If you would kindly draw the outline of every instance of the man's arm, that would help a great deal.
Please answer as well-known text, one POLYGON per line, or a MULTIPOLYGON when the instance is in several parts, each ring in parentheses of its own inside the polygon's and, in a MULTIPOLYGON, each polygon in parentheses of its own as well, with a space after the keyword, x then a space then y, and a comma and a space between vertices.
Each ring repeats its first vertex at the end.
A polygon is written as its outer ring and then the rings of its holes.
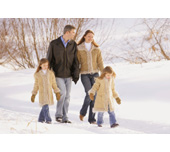
POLYGON ((72 66, 72 74, 73 80, 75 83, 76 84, 79 78, 79 63, 78 59, 77 54, 78 53, 77 44, 75 44, 76 46, 75 47, 74 58, 72 66))

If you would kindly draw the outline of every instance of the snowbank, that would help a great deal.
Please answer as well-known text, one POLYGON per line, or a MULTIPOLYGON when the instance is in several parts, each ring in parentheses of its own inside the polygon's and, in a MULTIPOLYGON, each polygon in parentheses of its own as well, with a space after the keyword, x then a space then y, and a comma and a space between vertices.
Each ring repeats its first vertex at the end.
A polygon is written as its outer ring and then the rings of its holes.
POLYGON ((53 120, 53 125, 37 123, 37 119, 39 114, 40 108, 38 104, 38 95, 35 103, 31 103, 30 98, 34 80, 33 75, 36 69, 30 69, 18 71, 10 71, 0 66, 0 97, 1 95, 0 104, 0 133, 64 133, 68 134, 77 133, 92 134, 96 133, 113 134, 150 133, 148 134, 157 133, 170 133, 170 121, 169 117, 170 113, 169 109, 170 105, 170 62, 166 61, 161 62, 156 62, 139 65, 121 64, 115 64, 111 65, 117 74, 117 77, 115 81, 116 85, 116 89, 120 95, 122 101, 122 105, 116 105, 116 112, 117 120, 120 126, 114 129, 110 129, 108 115, 106 112, 104 118, 105 122, 102 128, 99 128, 95 125, 90 125, 87 121, 87 115, 82 123, 79 119, 79 112, 83 102, 85 93, 80 80, 77 85, 72 84, 71 98, 69 110, 69 119, 74 123, 70 124, 60 124, 54 121, 56 102, 55 105, 50 107, 50 113, 53 120))

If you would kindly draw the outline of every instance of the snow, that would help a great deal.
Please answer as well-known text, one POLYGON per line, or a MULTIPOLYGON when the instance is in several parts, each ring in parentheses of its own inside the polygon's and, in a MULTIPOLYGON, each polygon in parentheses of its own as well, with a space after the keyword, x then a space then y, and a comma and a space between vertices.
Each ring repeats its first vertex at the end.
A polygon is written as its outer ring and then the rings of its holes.
POLYGON ((122 100, 122 105, 116 105, 116 114, 117 120, 120 126, 114 129, 109 127, 109 118, 107 113, 105 113, 104 120, 104 124, 102 128, 97 127, 96 125, 92 125, 87 122, 87 115, 82 123, 79 119, 79 112, 83 103, 84 97, 85 96, 84 89, 80 80, 76 86, 73 82, 72 84, 71 99, 69 109, 69 118, 72 122, 72 124, 62 124, 55 121, 54 117, 56 104, 50 107, 50 112, 53 122, 52 124, 38 123, 37 120, 41 108, 38 103, 38 94, 36 97, 36 102, 34 103, 30 102, 31 92, 33 88, 34 79, 33 75, 36 69, 29 69, 18 71, 13 71, 0 66, 0 133, 3 134, 9 133, 20 134, 28 134, 32 133, 35 134, 39 133, 48 134, 110 134, 170 134, 170 118, 169 120, 170 113, 169 106, 170 108, 170 61, 162 61, 160 62, 154 62, 138 65, 123 63, 110 64, 117 74, 115 81, 117 90, 122 100))

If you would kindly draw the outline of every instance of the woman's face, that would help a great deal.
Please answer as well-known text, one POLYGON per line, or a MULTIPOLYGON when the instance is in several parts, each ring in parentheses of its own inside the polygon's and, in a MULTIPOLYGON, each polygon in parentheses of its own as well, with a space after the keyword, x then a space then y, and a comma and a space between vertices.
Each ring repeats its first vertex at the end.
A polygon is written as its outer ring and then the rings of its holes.
POLYGON ((48 68, 48 61, 47 63, 43 63, 41 66, 42 70, 47 70, 48 68))
POLYGON ((91 43, 93 40, 94 35, 92 33, 88 33, 85 37, 84 35, 85 41, 87 43, 91 43))

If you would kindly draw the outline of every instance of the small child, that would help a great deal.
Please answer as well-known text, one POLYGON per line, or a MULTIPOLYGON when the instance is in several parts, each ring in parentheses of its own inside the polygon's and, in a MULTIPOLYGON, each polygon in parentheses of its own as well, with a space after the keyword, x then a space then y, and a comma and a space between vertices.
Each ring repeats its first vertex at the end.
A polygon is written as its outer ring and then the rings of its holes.
POLYGON ((40 113, 39 115, 38 122, 42 122, 41 123, 45 122, 49 124, 51 124, 52 120, 50 116, 49 109, 49 105, 53 105, 54 103, 53 99, 52 88, 53 88, 56 95, 57 100, 59 101, 60 97, 60 91, 58 87, 57 86, 54 73, 49 69, 49 63, 47 59, 43 58, 40 61, 39 65, 34 75, 35 80, 34 87, 32 92, 31 101, 34 102, 35 98, 36 95, 39 90, 39 103, 42 108, 40 113))
POLYGON ((115 92, 115 88, 114 79, 116 76, 115 72, 113 70, 110 66, 108 66, 103 69, 103 70, 100 77, 96 78, 96 80, 93 86, 89 92, 90 98, 93 102, 94 98, 94 96, 97 90, 97 94, 95 102, 93 111, 96 112, 98 112, 97 125, 100 127, 102 127, 103 121, 104 123, 103 118, 104 113, 106 110, 109 114, 110 124, 111 128, 117 127, 119 124, 116 123, 116 120, 114 110, 114 99, 112 98, 115 98, 117 103, 120 104, 121 104, 121 99, 117 96, 119 95, 115 92))

